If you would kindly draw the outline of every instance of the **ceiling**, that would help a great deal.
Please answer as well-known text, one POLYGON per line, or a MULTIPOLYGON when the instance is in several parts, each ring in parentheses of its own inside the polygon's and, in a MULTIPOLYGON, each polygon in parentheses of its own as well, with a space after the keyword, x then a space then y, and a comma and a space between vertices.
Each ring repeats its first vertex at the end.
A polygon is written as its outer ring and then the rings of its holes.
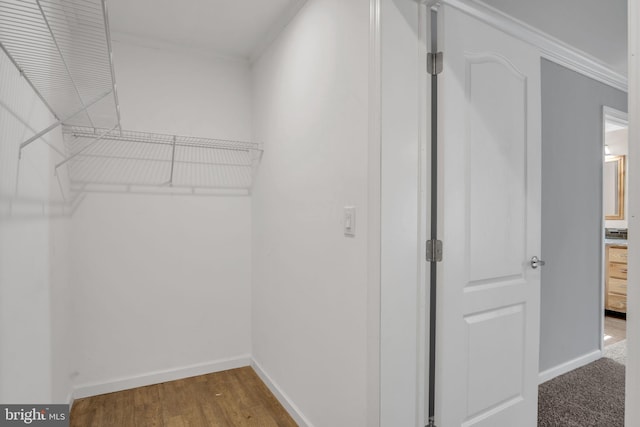
POLYGON ((610 132, 605 135, 605 150, 607 147, 610 155, 628 155, 628 129, 623 129, 611 132, 610 132))
POLYGON ((623 125, 618 122, 614 122, 607 120, 605 122, 605 132, 609 133, 610 132, 614 132, 626 129, 629 127, 623 125))
POLYGON ((627 76, 627 0, 563 0, 483 0, 488 4, 586 53, 598 59, 620 74, 627 76))
MULTIPOLYGON (((112 33, 121 33, 196 48, 203 48, 219 54, 252 59, 266 43, 274 38, 306 0, 107 0, 112 33)), ((627 75, 627 0, 536 0, 483 0, 488 4, 554 37, 591 55, 622 75, 627 75)))
POLYGON ((288 19, 304 4, 305 0, 122 0, 107 0, 111 33, 124 34, 196 48, 207 49, 217 54, 245 58, 251 58, 264 44, 266 39, 273 36, 288 23, 288 19))

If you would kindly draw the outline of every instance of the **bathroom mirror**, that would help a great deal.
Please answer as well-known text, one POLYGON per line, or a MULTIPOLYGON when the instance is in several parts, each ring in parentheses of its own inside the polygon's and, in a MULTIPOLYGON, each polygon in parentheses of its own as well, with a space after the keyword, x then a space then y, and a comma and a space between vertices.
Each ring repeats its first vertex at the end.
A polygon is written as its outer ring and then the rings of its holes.
POLYGON ((604 181, 603 182, 604 207, 605 219, 610 220, 624 220, 624 204, 625 160, 625 156, 608 156, 605 160, 603 174, 604 181))

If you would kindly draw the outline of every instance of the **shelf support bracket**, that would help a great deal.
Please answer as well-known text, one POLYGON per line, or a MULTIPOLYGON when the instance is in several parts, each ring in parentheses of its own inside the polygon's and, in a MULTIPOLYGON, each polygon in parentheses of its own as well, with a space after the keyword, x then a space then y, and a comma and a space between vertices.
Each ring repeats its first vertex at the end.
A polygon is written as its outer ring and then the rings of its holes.
POLYGON ((88 144, 83 148, 54 166, 56 170, 61 166, 65 164, 76 157, 81 154, 101 140, 107 135, 116 129, 118 126, 117 124, 110 129, 102 133, 95 138, 88 144))
POLYGON ((100 96, 85 106, 68 116, 63 119, 59 119, 54 123, 31 137, 22 143, 19 148, 19 159, 21 156, 22 150, 36 140, 40 138, 67 121, 70 120, 79 114, 83 112, 112 93, 112 90, 109 91, 100 96))
POLYGON ((13 57, 7 50, 4 45, 0 41, 0 48, 8 58, 13 64, 18 71, 20 75, 31 88, 41 101, 47 108, 57 121, 59 118, 57 114, 51 106, 43 96, 37 89, 36 87, 16 61, 13 57))
POLYGON ((176 135, 173 136, 172 149, 171 167, 170 174, 169 185, 172 186, 173 184, 174 167, 175 161, 176 140, 176 135))

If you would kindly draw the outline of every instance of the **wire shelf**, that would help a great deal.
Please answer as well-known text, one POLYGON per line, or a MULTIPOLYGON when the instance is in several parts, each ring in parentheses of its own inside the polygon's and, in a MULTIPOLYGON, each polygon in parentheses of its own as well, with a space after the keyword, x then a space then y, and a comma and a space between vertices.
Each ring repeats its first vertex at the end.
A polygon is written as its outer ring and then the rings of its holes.
POLYGON ((173 190, 178 189, 250 190, 255 170, 263 150, 255 143, 127 131, 120 129, 120 115, 112 55, 106 0, 0 0, 0 48, 53 115, 57 121, 24 141, 19 148, 19 159, 24 148, 58 126, 62 124, 67 158, 56 165, 56 170, 66 164, 72 189, 83 191, 108 188, 140 186, 173 190))
POLYGON ((57 120, 68 125, 99 127, 109 127, 120 122, 118 101, 113 66, 106 4, 104 0, 0 0, 0 46, 57 120))
POLYGON ((56 168, 66 164, 69 169, 69 178, 74 187, 86 190, 118 186, 149 186, 173 188, 198 189, 251 190, 255 170, 262 156, 262 148, 256 143, 150 133, 115 129, 104 129, 70 126, 64 126, 63 131, 68 158, 58 164, 56 168))

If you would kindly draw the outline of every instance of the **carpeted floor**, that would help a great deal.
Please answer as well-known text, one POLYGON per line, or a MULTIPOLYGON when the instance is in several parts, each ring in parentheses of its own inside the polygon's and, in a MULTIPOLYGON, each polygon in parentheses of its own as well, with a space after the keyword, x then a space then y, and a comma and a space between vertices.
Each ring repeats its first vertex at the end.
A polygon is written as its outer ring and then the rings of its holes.
POLYGON ((538 427, 624 427, 625 371, 625 366, 608 358, 601 359, 544 383, 539 386, 539 400, 538 427))

